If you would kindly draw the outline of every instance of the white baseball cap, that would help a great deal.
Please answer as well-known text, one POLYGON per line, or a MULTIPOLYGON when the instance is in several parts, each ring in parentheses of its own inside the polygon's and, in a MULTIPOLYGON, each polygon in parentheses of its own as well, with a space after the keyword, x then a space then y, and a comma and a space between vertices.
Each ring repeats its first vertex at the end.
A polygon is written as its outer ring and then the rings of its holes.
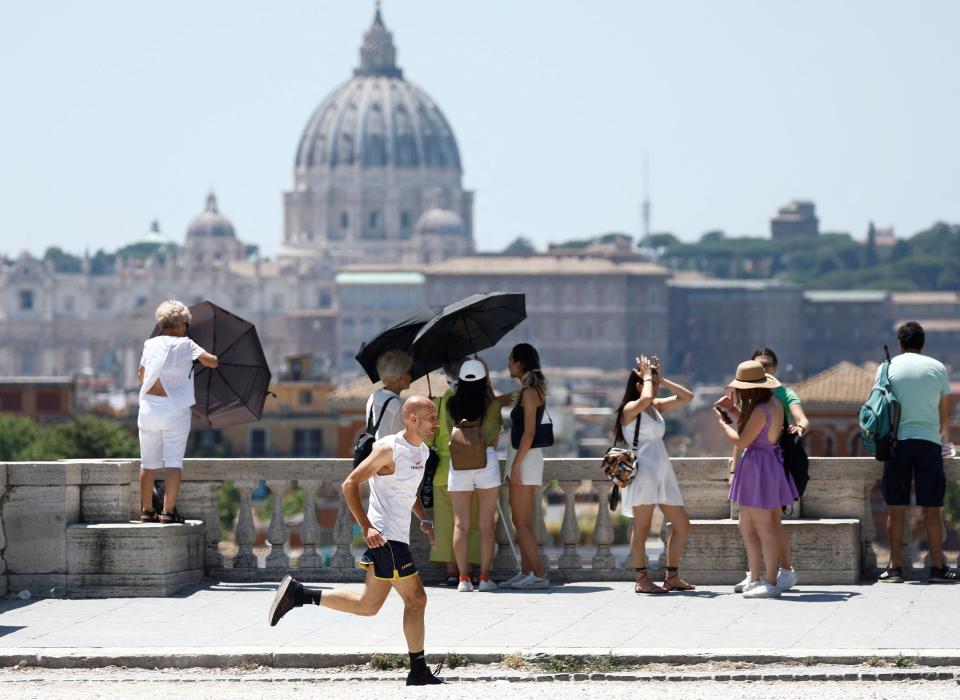
POLYGON ((470 359, 463 362, 459 374, 459 379, 463 381, 474 381, 482 379, 486 377, 486 371, 485 367, 481 361, 474 359, 470 359))

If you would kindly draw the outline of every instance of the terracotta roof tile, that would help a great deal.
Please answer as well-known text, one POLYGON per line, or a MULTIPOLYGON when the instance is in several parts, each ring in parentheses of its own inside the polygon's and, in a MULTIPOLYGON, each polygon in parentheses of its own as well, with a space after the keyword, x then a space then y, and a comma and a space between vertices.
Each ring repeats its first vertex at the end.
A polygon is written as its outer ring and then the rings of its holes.
POLYGON ((635 262, 619 263, 605 258, 589 257, 579 258, 548 256, 522 256, 480 255, 467 257, 453 258, 428 266, 423 270, 429 275, 442 275, 481 274, 494 276, 505 275, 551 274, 564 275, 589 275, 603 273, 611 274, 656 275, 669 276, 667 269, 650 262, 635 262))
POLYGON ((825 403, 861 404, 865 401, 873 386, 878 364, 870 362, 860 366, 844 361, 792 387, 804 404, 825 403))

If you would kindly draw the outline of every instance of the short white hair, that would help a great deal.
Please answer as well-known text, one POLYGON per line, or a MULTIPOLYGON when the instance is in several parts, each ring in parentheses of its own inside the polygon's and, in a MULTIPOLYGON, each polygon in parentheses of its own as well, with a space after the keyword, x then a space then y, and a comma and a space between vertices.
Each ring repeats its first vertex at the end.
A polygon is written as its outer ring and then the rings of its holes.
POLYGON ((376 363, 376 368, 381 380, 385 385, 398 379, 404 374, 410 371, 413 363, 413 358, 407 353, 401 350, 390 350, 379 356, 376 363))
POLYGON ((182 323, 189 324, 192 318, 191 312, 185 304, 177 300, 171 299, 160 304, 156 310, 155 317, 157 323, 161 329, 172 328, 182 323))

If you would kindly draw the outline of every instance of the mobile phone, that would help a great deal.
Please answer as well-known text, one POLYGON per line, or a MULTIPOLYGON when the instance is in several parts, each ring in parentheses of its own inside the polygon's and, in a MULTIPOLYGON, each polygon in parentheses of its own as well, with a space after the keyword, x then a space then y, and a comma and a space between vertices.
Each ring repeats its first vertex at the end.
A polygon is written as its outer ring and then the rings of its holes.
POLYGON ((719 414, 722 420, 729 425, 733 423, 728 413, 722 408, 718 406, 714 406, 715 411, 719 414))

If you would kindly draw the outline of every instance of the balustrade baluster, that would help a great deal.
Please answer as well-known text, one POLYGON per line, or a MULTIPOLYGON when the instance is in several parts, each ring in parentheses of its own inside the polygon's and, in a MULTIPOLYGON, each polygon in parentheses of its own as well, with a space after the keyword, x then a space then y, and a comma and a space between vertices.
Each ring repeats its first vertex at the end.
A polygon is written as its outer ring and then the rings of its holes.
POLYGON ((492 565, 493 569, 499 573, 514 572, 519 568, 514 554, 510 552, 511 537, 515 547, 516 538, 510 520, 509 495, 509 487, 506 481, 501 486, 499 494, 500 511, 504 517, 497 519, 495 534, 497 549, 492 565))
POLYGON ((273 509, 267 533, 267 539, 271 546, 270 551, 266 559, 266 568, 289 568, 289 558, 284 549, 288 535, 288 531, 285 521, 282 506, 282 500, 283 492, 289 482, 285 480, 267 480, 267 485, 273 496, 273 509))
POLYGON ((543 502, 549 484, 545 483, 539 489, 535 498, 534 509, 534 527, 538 542, 539 555, 542 563, 545 574, 549 571, 550 566, 549 557, 546 553, 543 544, 550 541, 550 534, 545 522, 543 502))
POLYGON ((252 547, 255 541, 256 533, 251 511, 251 493, 257 485, 253 482, 236 482, 235 486, 240 493, 241 499, 239 507, 235 535, 238 551, 233 560, 233 568, 257 568, 257 559, 252 547))
POLYGON ((356 561, 351 549, 353 538, 353 529, 354 521, 344 498, 341 487, 344 480, 340 479, 332 482, 338 496, 338 507, 333 536, 336 549, 331 560, 331 567, 338 569, 353 569, 356 565, 356 561))
POLYGON ((564 512, 561 530, 561 537, 563 544, 563 551, 559 559, 559 569, 574 569, 578 570, 582 568, 582 561, 577 549, 580 539, 579 525, 577 520, 575 506, 576 491, 581 482, 573 480, 563 480, 559 482, 564 494, 564 512))
POLYGON ((321 566, 321 560, 317 550, 317 546, 319 539, 319 529, 316 517, 315 497, 321 481, 312 480, 298 480, 299 486, 303 489, 305 496, 305 502, 304 513, 300 533, 300 538, 303 544, 303 553, 299 560, 299 568, 313 568, 321 566))
POLYGON ((598 497, 598 512, 593 534, 593 540, 597 550, 592 560, 592 567, 594 571, 611 570, 615 569, 615 558, 612 554, 610 546, 615 538, 609 508, 609 496, 613 485, 610 481, 605 480, 592 482, 598 497))

